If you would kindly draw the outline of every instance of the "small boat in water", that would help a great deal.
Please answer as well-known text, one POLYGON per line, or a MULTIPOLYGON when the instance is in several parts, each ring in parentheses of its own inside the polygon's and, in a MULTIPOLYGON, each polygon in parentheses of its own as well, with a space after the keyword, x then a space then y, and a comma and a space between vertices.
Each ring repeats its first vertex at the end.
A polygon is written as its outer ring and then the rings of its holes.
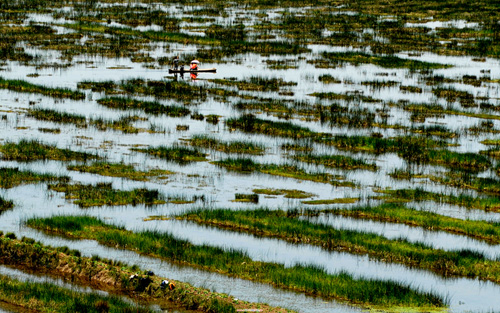
POLYGON ((174 69, 170 68, 169 70, 169 74, 174 74, 193 73, 216 73, 216 68, 204 69, 185 69, 182 67, 178 69, 174 69))

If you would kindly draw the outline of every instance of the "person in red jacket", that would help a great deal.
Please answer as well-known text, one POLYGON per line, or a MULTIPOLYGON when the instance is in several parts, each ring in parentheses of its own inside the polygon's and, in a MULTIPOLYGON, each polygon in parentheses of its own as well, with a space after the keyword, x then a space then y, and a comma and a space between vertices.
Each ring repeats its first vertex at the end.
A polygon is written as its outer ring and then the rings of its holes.
POLYGON ((190 70, 197 70, 198 68, 199 61, 197 60, 193 60, 192 62, 191 60, 190 66, 190 70))

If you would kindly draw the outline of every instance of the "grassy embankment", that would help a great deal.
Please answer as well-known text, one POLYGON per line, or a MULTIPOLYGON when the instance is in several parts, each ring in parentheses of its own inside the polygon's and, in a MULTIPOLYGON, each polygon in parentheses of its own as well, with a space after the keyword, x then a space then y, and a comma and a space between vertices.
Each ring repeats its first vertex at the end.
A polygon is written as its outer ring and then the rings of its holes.
POLYGON ((297 265, 287 268, 279 264, 255 261, 248 257, 245 253, 235 250, 227 250, 215 247, 194 245, 184 240, 177 239, 169 234, 149 231, 136 233, 121 228, 106 224, 99 220, 91 217, 76 217, 61 216, 44 219, 31 219, 26 223, 31 227, 75 238, 95 239, 102 244, 129 249, 145 254, 166 259, 172 262, 198 267, 203 269, 241 278, 272 284, 279 287, 298 291, 327 298, 334 298, 364 305, 376 305, 386 307, 440 307, 444 305, 443 300, 436 296, 417 292, 397 283, 372 280, 355 279, 345 273, 335 274, 327 274, 322 269, 312 266, 297 265))
MULTIPOLYGON (((56 248, 47 246, 28 238, 18 240, 12 235, 0 236, 0 246, 2 253, 0 257, 0 263, 21 269, 41 273, 59 278, 64 277, 76 284, 95 288, 106 291, 119 296, 125 296, 145 305, 157 305, 170 311, 180 309, 195 310, 199 312, 218 312, 233 313, 239 310, 250 310, 258 308, 267 313, 272 312, 286 313, 290 311, 258 303, 249 303, 224 294, 216 293, 179 281, 173 281, 169 278, 146 275, 147 270, 143 272, 136 266, 128 266, 118 261, 103 259, 95 256, 91 258, 81 256, 80 252, 63 247, 56 248), (171 290, 158 288, 164 278, 175 284, 175 289, 171 290), (130 275, 138 274, 140 278, 149 278, 148 284, 141 284, 139 280, 130 280, 130 275)), ((40 299, 34 300, 37 295, 25 299, 24 294, 30 292, 22 288, 16 290, 18 294, 6 297, 10 287, 8 285, 0 294, 2 300, 13 305, 18 309, 36 305, 40 305, 46 308, 44 296, 39 295, 40 299), (24 297, 18 297, 19 293, 24 297)), ((80 310, 87 312, 92 312, 92 302, 80 310)), ((63 291, 64 297, 69 302, 71 296, 63 291)), ((104 299, 100 306, 104 307, 108 299, 104 299)), ((82 298, 80 300, 76 294, 76 301, 82 300, 85 295, 79 294, 82 298)), ((33 285, 28 285, 27 289, 32 290, 33 285)), ((59 298, 54 293, 48 296, 59 298)), ((131 312, 142 312, 135 309, 131 312)), ((69 310, 74 313, 79 310, 69 310)), ((56 304, 50 301, 50 305, 56 304)), ((128 312, 120 310, 117 312, 128 312)))

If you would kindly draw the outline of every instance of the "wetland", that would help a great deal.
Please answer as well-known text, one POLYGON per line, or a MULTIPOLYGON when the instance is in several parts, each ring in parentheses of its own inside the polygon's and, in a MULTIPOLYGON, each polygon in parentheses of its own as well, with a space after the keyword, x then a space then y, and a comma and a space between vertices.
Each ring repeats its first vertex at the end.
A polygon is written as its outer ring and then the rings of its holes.
POLYGON ((0 5, 0 309, 22 313, 36 310, 106 312, 307 312, 495 312, 500 306, 500 202, 499 140, 500 126, 500 6, 497 1, 481 0, 471 3, 444 1, 258 1, 232 2, 213 0, 187 1, 59 0, 41 1, 13 0, 0 5), (217 68, 216 73, 168 74, 175 56, 186 69, 194 58, 202 68, 217 68))

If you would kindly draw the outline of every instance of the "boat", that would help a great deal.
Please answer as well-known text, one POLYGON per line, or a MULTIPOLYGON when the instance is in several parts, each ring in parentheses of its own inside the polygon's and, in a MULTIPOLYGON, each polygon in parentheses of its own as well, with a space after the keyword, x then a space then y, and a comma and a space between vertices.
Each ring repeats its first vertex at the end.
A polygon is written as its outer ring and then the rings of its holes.
POLYGON ((194 70, 181 68, 177 69, 174 69, 170 68, 169 70, 169 74, 173 74, 194 73, 216 73, 216 68, 202 69, 198 69, 194 70))

